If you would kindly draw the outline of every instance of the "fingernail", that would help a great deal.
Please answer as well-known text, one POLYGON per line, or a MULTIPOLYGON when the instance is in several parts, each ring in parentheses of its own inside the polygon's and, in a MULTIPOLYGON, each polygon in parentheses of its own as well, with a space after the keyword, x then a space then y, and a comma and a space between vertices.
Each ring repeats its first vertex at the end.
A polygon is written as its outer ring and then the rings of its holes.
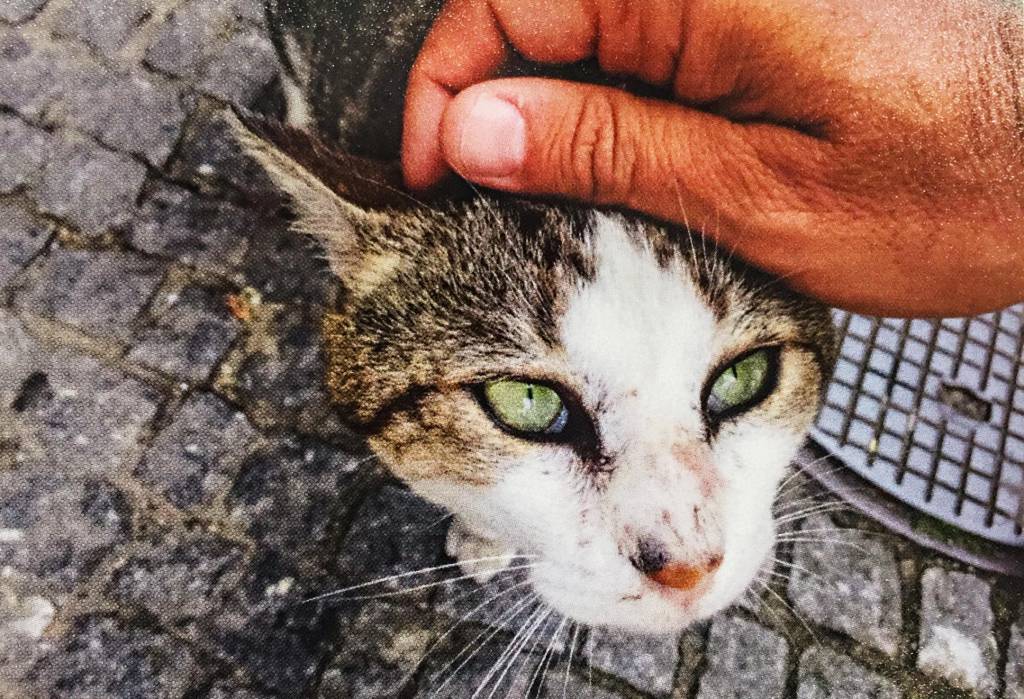
POLYGON ((487 95, 481 95, 472 106, 462 128, 462 134, 459 142, 458 167, 463 175, 469 177, 499 177, 511 175, 518 171, 523 163, 525 155, 525 123, 519 110, 508 101, 487 95))

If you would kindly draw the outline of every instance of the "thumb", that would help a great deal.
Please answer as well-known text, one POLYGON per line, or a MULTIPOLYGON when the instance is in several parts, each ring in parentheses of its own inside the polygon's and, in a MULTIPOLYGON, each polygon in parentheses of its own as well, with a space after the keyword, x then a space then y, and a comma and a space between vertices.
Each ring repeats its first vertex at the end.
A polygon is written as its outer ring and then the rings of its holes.
POLYGON ((705 231, 734 244, 752 232, 759 239, 804 218, 818 206, 807 199, 818 189, 822 142, 797 131, 770 124, 738 123, 672 102, 641 98, 613 88, 537 78, 515 78, 485 82, 463 90, 448 106, 442 121, 441 149, 453 169, 468 180, 500 190, 566 197, 596 204, 624 206, 668 220, 704 228, 712 221, 714 230, 705 231))

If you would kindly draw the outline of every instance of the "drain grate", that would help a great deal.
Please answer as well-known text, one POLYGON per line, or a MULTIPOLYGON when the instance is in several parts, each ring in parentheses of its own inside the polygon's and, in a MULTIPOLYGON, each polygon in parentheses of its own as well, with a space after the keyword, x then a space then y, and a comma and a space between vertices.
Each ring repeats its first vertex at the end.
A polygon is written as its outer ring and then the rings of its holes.
POLYGON ((922 320, 876 319, 836 310, 833 315, 843 337, 839 359, 824 405, 810 436, 860 475, 908 505, 973 534, 1000 544, 1024 547, 1024 323, 1024 303, 993 313, 967 319, 922 320))

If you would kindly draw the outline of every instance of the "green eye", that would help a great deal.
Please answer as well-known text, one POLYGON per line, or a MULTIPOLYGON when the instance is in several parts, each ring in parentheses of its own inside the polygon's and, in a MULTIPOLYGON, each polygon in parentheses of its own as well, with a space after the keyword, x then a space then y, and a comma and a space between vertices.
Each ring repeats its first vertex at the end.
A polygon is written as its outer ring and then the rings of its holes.
POLYGON ((767 393, 772 372, 773 353, 772 349, 764 348, 756 351, 738 360, 727 367, 715 378, 707 399, 707 413, 713 417, 719 417, 727 413, 737 412, 749 406, 767 393))
POLYGON ((553 389, 545 385, 508 379, 499 379, 487 382, 483 386, 483 395, 495 418, 505 426, 513 430, 533 435, 556 434, 563 430, 568 418, 568 412, 559 394, 553 389))

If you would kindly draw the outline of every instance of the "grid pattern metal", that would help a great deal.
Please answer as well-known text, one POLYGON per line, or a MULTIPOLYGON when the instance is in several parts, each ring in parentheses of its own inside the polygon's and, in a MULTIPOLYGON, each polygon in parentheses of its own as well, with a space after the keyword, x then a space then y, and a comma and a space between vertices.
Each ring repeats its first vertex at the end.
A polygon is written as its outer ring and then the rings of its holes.
POLYGON ((1024 343, 1024 303, 993 313, 967 319, 946 319, 939 321, 870 318, 841 311, 833 312, 842 337, 840 356, 824 405, 810 434, 819 444, 871 482, 911 506, 966 531, 1003 544, 1024 546, 1024 343))

